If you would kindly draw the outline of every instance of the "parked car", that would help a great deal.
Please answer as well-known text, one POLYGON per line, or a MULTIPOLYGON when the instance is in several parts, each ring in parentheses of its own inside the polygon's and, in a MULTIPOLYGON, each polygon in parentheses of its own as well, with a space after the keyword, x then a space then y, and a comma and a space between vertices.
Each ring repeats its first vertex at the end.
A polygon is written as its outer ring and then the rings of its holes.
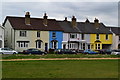
POLYGON ((120 50, 112 50, 111 54, 114 55, 120 55, 120 50))
POLYGON ((90 49, 86 49, 86 51, 85 49, 83 53, 86 54, 96 54, 98 53, 90 49))
POLYGON ((46 52, 44 52, 38 49, 34 48, 29 48, 31 49, 23 50, 23 52, 21 53, 26 54, 38 54, 43 55, 48 53, 46 52))
POLYGON ((102 49, 97 52, 100 54, 111 54, 112 50, 108 49, 102 49))
POLYGON ((74 50, 66 49, 56 49, 55 52, 57 54, 76 54, 78 53, 74 50))
POLYGON ((0 54, 18 54, 18 52, 10 48, 0 48, 0 54))

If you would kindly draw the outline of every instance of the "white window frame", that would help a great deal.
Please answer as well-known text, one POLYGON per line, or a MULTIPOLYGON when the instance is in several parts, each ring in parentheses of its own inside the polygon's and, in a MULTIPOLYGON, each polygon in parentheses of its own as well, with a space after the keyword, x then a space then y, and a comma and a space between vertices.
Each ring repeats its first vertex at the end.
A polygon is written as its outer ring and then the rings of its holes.
POLYGON ((96 40, 100 40, 100 35, 98 34, 96 34, 96 40))
POLYGON ((20 31, 20 32, 19 36, 22 37, 27 37, 27 31, 20 31))
POLYGON ((25 41, 21 42, 18 42, 18 47, 23 48, 28 48, 29 46, 29 42, 23 42, 25 41))
POLYGON ((70 36, 71 39, 76 39, 77 37, 77 33, 71 33, 70 36))
POLYGON ((37 31, 37 37, 40 37, 40 31, 37 31))

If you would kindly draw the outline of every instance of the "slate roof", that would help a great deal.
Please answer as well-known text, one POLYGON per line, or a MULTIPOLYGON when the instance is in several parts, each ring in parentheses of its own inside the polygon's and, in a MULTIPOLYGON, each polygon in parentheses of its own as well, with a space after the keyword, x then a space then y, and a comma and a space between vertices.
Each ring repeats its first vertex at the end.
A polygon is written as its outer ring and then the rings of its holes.
POLYGON ((106 27, 110 29, 108 30, 110 30, 117 35, 120 35, 120 27, 106 27))
POLYGON ((9 20, 11 25, 12 25, 13 29, 18 30, 35 30, 48 31, 63 31, 63 30, 60 26, 55 19, 48 19, 48 26, 44 26, 43 21, 43 19, 41 18, 30 18, 31 24, 32 25, 26 25, 25 22, 25 17, 19 17, 7 16, 4 22, 3 27, 7 19, 9 20))
POLYGON ((99 27, 97 30, 94 23, 78 22, 77 23, 77 27, 75 28, 73 28, 70 21, 58 21, 59 24, 63 29, 65 33, 82 33, 86 34, 84 33, 89 34, 113 34, 109 31, 108 27, 107 29, 106 27, 103 23, 99 23, 99 27))
POLYGON ((78 22, 77 25, 79 29, 80 29, 82 33, 91 34, 113 34, 108 30, 110 29, 106 28, 106 26, 102 23, 97 23, 99 24, 99 28, 97 29, 96 30, 95 23, 90 23, 82 22, 78 22))
POLYGON ((65 33, 81 33, 81 31, 77 28, 73 28, 71 24, 71 22, 67 21, 57 21, 59 24, 63 29, 65 33))

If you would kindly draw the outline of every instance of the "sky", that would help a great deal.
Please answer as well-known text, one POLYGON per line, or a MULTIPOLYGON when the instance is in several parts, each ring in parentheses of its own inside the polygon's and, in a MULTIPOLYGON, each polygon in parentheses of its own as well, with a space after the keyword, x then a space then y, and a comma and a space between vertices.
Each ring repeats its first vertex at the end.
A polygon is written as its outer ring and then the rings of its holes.
POLYGON ((25 12, 29 11, 32 17, 42 18, 44 13, 46 12, 48 16, 49 19, 64 20, 65 17, 68 17, 68 20, 71 21, 72 16, 74 16, 76 17, 78 22, 85 22, 86 18, 88 18, 90 22, 94 22, 95 17, 96 18, 99 19, 100 22, 105 24, 106 26, 110 26, 117 27, 118 25, 118 0, 92 0, 91 2, 88 0, 84 0, 84 2, 79 0, 47 0, 19 0, 3 0, 5 1, 1 1, 0 5, 2 5, 0 10, 1 10, 0 16, 1 14, 2 18, 0 20, 0 24, 2 24, 6 16, 19 16, 24 17, 25 13, 25 12))

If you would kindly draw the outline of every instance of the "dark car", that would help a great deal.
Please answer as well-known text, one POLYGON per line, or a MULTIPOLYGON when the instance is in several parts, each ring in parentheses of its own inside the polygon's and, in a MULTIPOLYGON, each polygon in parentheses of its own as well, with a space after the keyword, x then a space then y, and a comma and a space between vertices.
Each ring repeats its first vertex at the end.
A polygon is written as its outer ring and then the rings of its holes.
POLYGON ((25 50, 24 49, 23 54, 38 54, 42 55, 47 54, 47 53, 40 50, 38 49, 33 48, 29 49, 25 50))
POLYGON ((74 50, 66 49, 59 49, 55 50, 55 53, 58 54, 76 54, 78 53, 74 50))
POLYGON ((97 51, 99 52, 97 53, 102 54, 111 54, 112 50, 108 49, 102 49, 97 51))

